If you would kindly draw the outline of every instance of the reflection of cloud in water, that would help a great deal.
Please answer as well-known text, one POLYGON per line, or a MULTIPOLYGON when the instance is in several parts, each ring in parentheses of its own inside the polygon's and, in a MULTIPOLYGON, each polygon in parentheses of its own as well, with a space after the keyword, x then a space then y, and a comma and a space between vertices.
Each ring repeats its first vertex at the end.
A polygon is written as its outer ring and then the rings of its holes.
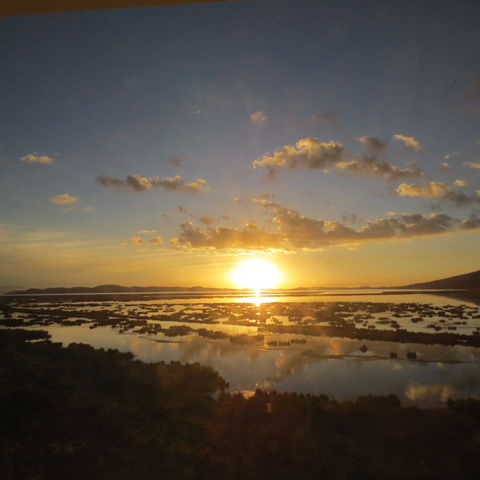
POLYGON ((409 400, 416 401, 439 401, 445 402, 449 399, 453 399, 456 395, 456 389, 452 385, 446 384, 424 385, 412 382, 405 391, 405 395, 409 400))
POLYGON ((197 362, 211 366, 227 380, 233 390, 250 390, 258 387, 307 393, 325 393, 344 398, 367 394, 386 394, 393 393, 410 400, 414 398, 421 401, 440 400, 454 393, 456 397, 480 396, 480 373, 478 367, 480 351, 472 347, 403 344, 324 337, 305 337, 284 334, 266 335, 265 342, 272 340, 290 340, 294 338, 306 338, 305 345, 294 344, 286 348, 264 348, 263 341, 253 345, 234 344, 228 340, 217 341, 203 338, 196 335, 172 338, 186 343, 159 343, 151 340, 167 338, 162 335, 142 338, 134 334, 119 334, 108 328, 89 329, 84 327, 66 327, 52 326, 45 329, 52 333, 52 341, 88 343, 96 348, 115 348, 123 352, 130 351, 141 360, 149 362, 177 360, 190 363, 197 362), (433 362, 413 361, 405 360, 407 351, 416 351, 419 359, 436 360, 433 362), (390 352, 396 352, 399 358, 392 361, 389 357, 390 352), (369 350, 363 354, 358 350, 364 343, 369 350), (447 363, 462 361, 471 363, 447 363))
MULTIPOLYGON (((444 381, 432 384, 428 384, 412 381, 407 387, 405 391, 405 396, 409 399, 415 401, 444 401, 461 397, 480 398, 480 373, 474 365, 474 369, 466 368, 455 372, 439 369, 440 377, 443 377, 444 381)), ((468 365, 465 367, 472 367, 472 365, 468 365)))

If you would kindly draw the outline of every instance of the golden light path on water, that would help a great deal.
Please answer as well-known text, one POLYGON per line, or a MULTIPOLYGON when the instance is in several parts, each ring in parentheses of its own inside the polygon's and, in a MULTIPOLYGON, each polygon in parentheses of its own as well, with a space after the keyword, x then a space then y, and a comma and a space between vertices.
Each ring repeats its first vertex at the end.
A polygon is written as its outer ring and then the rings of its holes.
POLYGON ((252 291, 252 295, 239 298, 238 301, 240 303, 252 303, 256 305, 258 307, 264 303, 268 303, 277 301, 276 297, 262 295, 262 290, 260 289, 256 289, 252 291))

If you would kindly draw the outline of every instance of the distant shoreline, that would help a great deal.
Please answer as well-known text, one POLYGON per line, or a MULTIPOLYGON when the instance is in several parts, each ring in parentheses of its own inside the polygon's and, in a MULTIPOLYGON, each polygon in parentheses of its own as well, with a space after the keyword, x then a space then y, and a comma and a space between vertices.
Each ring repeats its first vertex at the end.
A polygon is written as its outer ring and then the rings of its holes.
MULTIPOLYGON (((192 290, 153 291, 101 292, 90 291, 86 292, 64 292, 54 293, 50 291, 17 293, 11 292, 4 294, 0 294, 0 297, 16 298, 33 297, 45 299, 63 297, 69 297, 79 300, 93 296, 102 297, 106 300, 115 300, 135 296, 141 301, 154 300, 208 299, 215 298, 223 299, 234 298, 243 299, 257 296, 255 291, 249 290, 219 289, 192 290)), ((453 299, 471 302, 480 305, 480 289, 473 290, 463 289, 397 289, 393 288, 373 289, 366 291, 368 289, 351 289, 294 289, 290 290, 282 289, 261 291, 259 297, 264 299, 268 298, 297 297, 297 298, 318 297, 318 301, 322 301, 321 298, 334 296, 339 298, 357 296, 380 296, 425 294, 449 297, 453 299)))
MULTIPOLYGON (((280 294, 294 293, 298 296, 300 292, 311 292, 336 291, 368 291, 365 293, 382 293, 386 290, 390 292, 395 291, 402 293, 425 291, 446 291, 480 291, 480 270, 477 271, 433 281, 399 286, 382 286, 376 287, 366 286, 348 287, 344 286, 334 287, 303 287, 271 289, 262 289, 262 293, 266 294, 270 292, 280 294)), ((135 294, 144 293, 152 294, 157 293, 197 294, 201 295, 211 292, 226 292, 239 294, 252 293, 255 289, 244 289, 195 286, 191 287, 173 286, 133 286, 129 287, 115 284, 104 284, 91 287, 78 286, 74 287, 61 287, 31 288, 23 290, 14 290, 6 292, 2 295, 33 295, 56 294, 110 294, 131 293, 135 294)))
MULTIPOLYGON (((156 289, 143 289, 96 291, 95 288, 88 289, 34 289, 11 291, 1 294, 0 295, 11 296, 40 295, 44 296, 53 295, 101 295, 120 294, 124 295, 135 294, 183 295, 204 296, 210 294, 225 296, 254 296, 257 292, 255 289, 205 288, 163 289, 161 286, 156 289)), ((334 287, 320 288, 315 288, 278 289, 263 289, 257 291, 261 296, 287 296, 291 295, 298 296, 325 295, 365 295, 402 294, 452 292, 465 292, 469 289, 406 289, 391 287, 378 288, 370 287, 364 287, 360 288, 348 287, 332 288, 334 287)))

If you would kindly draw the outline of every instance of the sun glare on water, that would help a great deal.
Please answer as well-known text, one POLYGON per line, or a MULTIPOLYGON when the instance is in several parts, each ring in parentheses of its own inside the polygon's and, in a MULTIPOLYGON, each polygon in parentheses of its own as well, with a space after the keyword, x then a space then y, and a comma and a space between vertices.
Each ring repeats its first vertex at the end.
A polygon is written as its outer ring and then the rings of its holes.
POLYGON ((251 258, 240 263, 232 272, 231 279, 238 288, 245 288, 257 290, 272 288, 277 287, 281 280, 281 273, 275 265, 268 261, 258 258, 251 258))

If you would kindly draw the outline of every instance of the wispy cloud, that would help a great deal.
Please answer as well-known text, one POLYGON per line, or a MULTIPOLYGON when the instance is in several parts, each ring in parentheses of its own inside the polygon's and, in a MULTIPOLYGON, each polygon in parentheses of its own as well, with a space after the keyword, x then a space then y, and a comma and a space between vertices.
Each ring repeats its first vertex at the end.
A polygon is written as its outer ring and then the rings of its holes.
POLYGON ((54 158, 51 157, 46 155, 41 155, 37 153, 32 153, 20 158, 20 160, 25 163, 32 164, 38 164, 51 165, 55 162, 54 158))
POLYGON ((187 182, 179 175, 172 177, 162 178, 157 176, 149 178, 135 174, 127 176, 125 180, 113 177, 103 176, 96 177, 96 183, 103 186, 130 189, 136 192, 142 192, 157 188, 161 188, 168 191, 183 192, 195 194, 210 191, 206 180, 199 178, 191 182, 187 182))
POLYGON ((173 156, 169 158, 169 163, 174 166, 177 167, 181 166, 182 165, 187 161, 188 157, 184 155, 179 155, 181 156, 173 156))
POLYGON ((76 204, 79 199, 79 197, 72 196, 67 193, 63 193, 65 194, 60 194, 54 197, 51 197, 50 200, 53 203, 59 205, 74 204, 75 202, 76 204))

